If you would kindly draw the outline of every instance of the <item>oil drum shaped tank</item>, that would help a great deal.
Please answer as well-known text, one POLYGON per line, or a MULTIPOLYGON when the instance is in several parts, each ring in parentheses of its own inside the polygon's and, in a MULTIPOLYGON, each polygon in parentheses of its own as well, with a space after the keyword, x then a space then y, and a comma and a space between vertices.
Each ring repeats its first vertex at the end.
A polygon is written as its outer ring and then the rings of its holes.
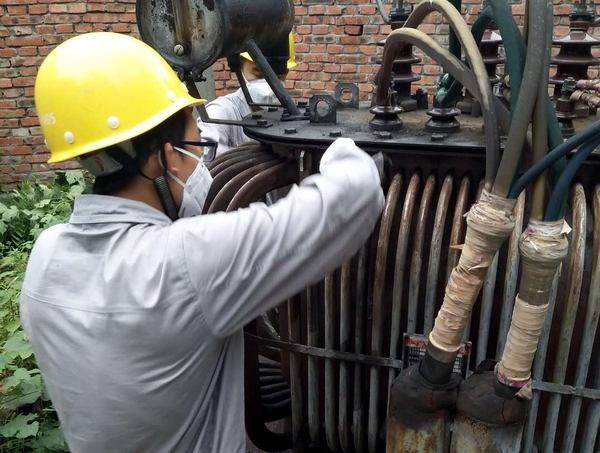
POLYGON ((219 58, 233 56, 246 50, 246 43, 252 39, 260 48, 269 47, 287 36, 292 28, 294 20, 294 5, 292 0, 136 0, 136 18, 142 40, 158 51, 173 68, 187 70, 196 69, 200 72, 209 67, 219 58))

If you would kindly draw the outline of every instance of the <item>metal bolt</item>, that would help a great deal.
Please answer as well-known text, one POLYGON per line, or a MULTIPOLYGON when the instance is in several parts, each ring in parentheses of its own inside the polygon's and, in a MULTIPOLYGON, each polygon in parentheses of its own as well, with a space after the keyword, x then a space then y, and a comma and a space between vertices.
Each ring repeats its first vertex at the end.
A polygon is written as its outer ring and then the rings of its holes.
POLYGON ((295 128, 285 128, 284 132, 286 133, 284 134, 293 134, 297 133, 297 129, 295 128))
POLYGON ((180 44, 176 44, 174 47, 174 53, 178 56, 183 56, 185 53, 185 49, 184 45, 180 44))
POLYGON ((376 136, 383 139, 388 139, 392 138, 392 136, 391 132, 383 131, 378 131, 374 132, 375 137, 376 136))
POLYGON ((256 119, 261 119, 263 116, 261 114, 257 113, 253 113, 251 117, 251 118, 256 119))
POLYGON ((263 119, 261 120, 259 120, 255 123, 259 126, 264 126, 268 125, 268 121, 263 119))
POLYGON ((447 136, 447 134, 441 133, 433 133, 431 136, 431 141, 435 142, 439 142, 444 140, 447 136))
POLYGON ((342 136, 342 132, 339 130, 333 130, 335 131, 330 131, 329 134, 330 137, 340 137, 342 136))

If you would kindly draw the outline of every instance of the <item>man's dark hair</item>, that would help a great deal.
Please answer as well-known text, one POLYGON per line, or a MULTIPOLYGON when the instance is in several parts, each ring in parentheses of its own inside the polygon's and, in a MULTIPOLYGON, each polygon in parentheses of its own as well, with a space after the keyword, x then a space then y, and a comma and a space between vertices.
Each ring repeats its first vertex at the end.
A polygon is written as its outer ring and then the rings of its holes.
MULTIPOLYGON (((93 193, 101 195, 112 195, 126 188, 132 181, 135 177, 140 176, 141 167, 147 162, 152 154, 156 153, 168 142, 176 144, 183 140, 186 122, 185 110, 181 110, 154 128, 136 137, 131 140, 136 153, 134 158, 128 158, 122 169, 114 173, 108 175, 96 177, 93 187, 93 193)), ((124 162, 125 153, 120 147, 115 145, 104 149, 108 154, 120 162, 124 162)))

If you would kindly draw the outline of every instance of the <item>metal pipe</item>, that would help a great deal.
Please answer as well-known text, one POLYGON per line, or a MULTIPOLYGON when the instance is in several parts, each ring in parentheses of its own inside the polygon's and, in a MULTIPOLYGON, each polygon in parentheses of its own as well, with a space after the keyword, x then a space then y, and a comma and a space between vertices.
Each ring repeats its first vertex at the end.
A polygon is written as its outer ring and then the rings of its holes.
POLYGON ((425 303, 424 326, 423 333, 428 335, 432 328, 435 315, 435 309, 436 297, 439 274, 439 268, 442 242, 449 203, 453 187, 453 178, 450 174, 445 177, 441 190, 435 215, 429 258, 426 288, 425 303))
POLYGON ((246 48, 253 61, 261 71, 273 92, 281 103, 283 107, 287 109, 291 117, 304 118, 297 105, 292 99, 258 47, 256 43, 252 40, 246 42, 246 48))
POLYGON ((493 305, 494 293, 496 281, 499 254, 497 251, 490 266, 487 273, 482 290, 482 300, 479 324, 479 329, 477 342, 476 359, 476 364, 478 365, 487 358, 487 348, 489 336, 491 318, 493 305))
MULTIPOLYGON (((305 452, 305 446, 304 437, 302 434, 304 427, 304 410, 302 382, 302 362, 301 355, 296 352, 290 352, 290 383, 292 406, 292 435, 294 450, 300 453, 305 452)), ((289 337, 292 342, 300 343, 301 339, 301 311, 300 307, 301 301, 298 295, 288 299, 289 333, 289 337)))
POLYGON ((223 171, 215 178, 214 178, 206 198, 205 205, 203 209, 203 213, 213 213, 226 210, 229 204, 240 188, 253 177, 281 162, 279 158, 273 155, 256 155, 256 157, 250 157, 243 161, 233 165, 223 171))
MULTIPOLYGON (((396 174, 392 180, 386 197, 386 201, 382 215, 377 246, 373 287, 373 295, 371 331, 371 356, 382 357, 383 304, 383 292, 385 281, 388 247, 390 234, 397 202, 402 186, 402 178, 401 174, 396 174)), ((379 366, 372 366, 370 370, 368 425, 368 445, 370 453, 377 453, 379 441, 379 392, 380 370, 379 366)))
POLYGON ((298 182, 298 166, 296 161, 288 161, 267 169, 256 175, 243 185, 233 198, 230 203, 227 209, 228 212, 236 209, 242 206, 247 206, 252 202, 272 191, 298 182))
MULTIPOLYGON (((349 404, 351 392, 350 385, 350 364, 346 361, 341 359, 339 371, 339 418, 338 422, 339 438, 342 451, 349 452, 352 444, 349 409, 350 410, 349 404)), ((348 261, 341 267, 340 286, 340 351, 345 352, 350 351, 351 331, 351 298, 352 268, 352 261, 348 261)))
POLYGON ((411 267, 409 283, 408 310, 408 320, 407 333, 411 334, 416 332, 417 328, 418 301, 419 295, 420 279, 423 257, 423 244, 425 236, 427 221, 427 217, 430 210, 431 203, 435 188, 436 178, 432 173, 427 179, 421 200, 417 220, 411 263, 411 267))
POLYGON ((212 161, 207 163, 206 166, 209 170, 214 179, 215 174, 213 172, 216 166, 233 157, 244 156, 248 154, 255 153, 267 153, 269 150, 255 143, 249 143, 241 145, 226 152, 220 154, 212 161))
MULTIPOLYGON (((365 330, 364 321, 366 313, 365 306, 366 297, 365 292, 367 249, 367 243, 359 249, 357 257, 356 300, 355 325, 355 353, 362 353, 365 347, 365 330)), ((365 410, 363 398, 363 365, 357 362, 354 366, 353 410, 353 420, 352 424, 353 432, 354 444, 356 451, 362 452, 365 441, 364 436, 364 422, 365 410)))
MULTIPOLYGON (((585 387, 591 360, 600 314, 600 267, 597 260, 600 255, 600 186, 596 186, 593 195, 594 232, 593 265, 585 316, 582 330, 583 338, 581 343, 574 382, 574 387, 585 387)), ((573 451, 574 447, 582 401, 581 397, 572 396, 570 400, 562 451, 567 452, 573 451)), ((588 448, 591 453, 594 445, 588 446, 582 445, 582 448, 588 448)))
MULTIPOLYGON (((588 409, 587 416, 584 428, 580 449, 580 453, 592 453, 594 450, 600 430, 600 399, 590 402, 588 409)), ((595 376, 593 387, 600 390, 600 357, 598 357, 596 365, 595 376)))
POLYGON ((502 306, 496 352, 496 357, 498 361, 502 354, 505 344, 509 328, 516 294, 519 269, 519 240, 523 227, 523 222, 525 202, 525 191, 519 195, 515 209, 515 227, 509 238, 507 256, 507 262, 503 289, 502 306))
MULTIPOLYGON (((418 195, 421 179, 419 173, 414 173, 410 180, 405 197, 398 235, 398 240, 396 252, 393 282, 393 301, 391 319, 390 350, 390 358, 397 358, 398 354, 398 348, 401 332, 401 316, 402 312, 407 252, 414 209, 418 195)), ((389 390, 397 374, 397 370, 389 369, 388 391, 389 390)))
POLYGON ((447 259, 447 266, 445 279, 445 283, 447 283, 453 268, 458 264, 460 253, 460 245, 464 238, 465 223, 464 218, 464 214, 466 213, 469 200, 470 188, 471 181, 469 176, 467 175, 462 178, 456 202, 452 223, 452 228, 450 236, 449 249, 447 259))
MULTIPOLYGON (((319 358, 308 354, 307 359, 307 394, 308 420, 309 432, 311 440, 315 442, 319 440, 321 431, 320 408, 319 373, 319 358)), ((307 299, 307 346, 319 346, 319 328, 320 324, 319 313, 319 302, 316 294, 317 290, 317 286, 311 286, 306 289, 307 299)))
MULTIPOLYGON (((547 354, 548 344, 554 311, 556 305, 557 291, 560 276, 557 271, 553 280, 549 298, 549 305, 548 309, 540 337, 532 370, 532 379, 536 381, 543 379, 545 365, 547 354)), ((540 391, 534 389, 525 425, 522 442, 522 452, 528 452, 533 451, 534 438, 538 411, 540 399, 540 391)))
MULTIPOLYGON (((579 303, 584 267, 586 232, 587 234, 585 195, 582 185, 578 183, 572 188, 573 226, 567 283, 567 297, 564 308, 560 333, 560 338, 556 355, 552 382, 563 385, 566 374, 573 330, 579 303)), ((554 449, 558 419, 561 402, 561 394, 551 394, 545 427, 543 453, 552 453, 554 449)))
MULTIPOLYGON (((327 444, 330 450, 335 451, 339 451, 339 438, 337 430, 336 416, 337 400, 336 402, 335 372, 333 359, 325 358, 325 379, 324 398, 325 420, 325 432, 327 444)), ((330 349, 335 349, 335 301, 334 276, 332 272, 325 276, 324 284, 325 294, 325 348, 330 349)))

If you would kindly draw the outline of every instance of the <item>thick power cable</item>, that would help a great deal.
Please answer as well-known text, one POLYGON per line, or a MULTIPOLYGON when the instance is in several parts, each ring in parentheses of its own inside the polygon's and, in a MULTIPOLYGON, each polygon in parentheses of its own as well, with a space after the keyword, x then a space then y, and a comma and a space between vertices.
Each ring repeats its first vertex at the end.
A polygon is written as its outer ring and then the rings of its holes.
POLYGON ((546 221, 556 221, 560 216, 561 207, 568 194, 569 187, 578 170, 585 161, 600 143, 600 134, 595 137, 581 146, 568 163, 557 182, 553 190, 549 201, 547 207, 544 219, 546 221))
MULTIPOLYGON (((497 120, 494 105, 492 90, 487 71, 477 44, 462 16, 447 0, 426 0, 417 5, 405 23, 404 28, 416 28, 426 16, 435 11, 441 13, 455 32, 464 50, 465 55, 476 77, 481 95, 480 100, 484 121, 486 140, 486 186, 490 186, 495 177, 500 159, 500 140, 497 120)), ((383 73, 383 77, 388 78, 392 75, 383 73)), ((378 95, 377 104, 381 103, 378 95)))
POLYGON ((530 5, 530 16, 537 26, 532 27, 523 76, 523 81, 511 123, 511 127, 506 141, 504 153, 493 186, 492 193, 501 197, 506 197, 517 172, 527 131, 537 95, 541 73, 545 69, 540 63, 540 56, 544 53, 547 16, 546 12, 548 8, 546 0, 531 0, 530 5))
POLYGON ((574 149, 599 135, 600 135, 600 121, 595 123, 591 126, 571 137, 553 150, 537 162, 518 179, 512 187, 507 198, 516 199, 522 191, 534 181, 541 173, 549 168, 556 162, 574 149))
MULTIPOLYGON (((532 121, 532 155, 534 163, 543 158, 548 152, 547 112, 546 105, 548 98, 548 71, 542 69, 540 77, 537 96, 534 109, 532 121)), ((538 221, 543 219, 544 211, 544 207, 546 188, 546 172, 543 172, 535 181, 533 185, 532 198, 532 206, 531 219, 538 221)), ((546 19, 544 23, 530 25, 530 29, 538 27, 544 27, 544 49, 541 55, 541 68, 548 68, 550 64, 550 60, 552 41, 552 32, 553 8, 546 6, 546 19)))

